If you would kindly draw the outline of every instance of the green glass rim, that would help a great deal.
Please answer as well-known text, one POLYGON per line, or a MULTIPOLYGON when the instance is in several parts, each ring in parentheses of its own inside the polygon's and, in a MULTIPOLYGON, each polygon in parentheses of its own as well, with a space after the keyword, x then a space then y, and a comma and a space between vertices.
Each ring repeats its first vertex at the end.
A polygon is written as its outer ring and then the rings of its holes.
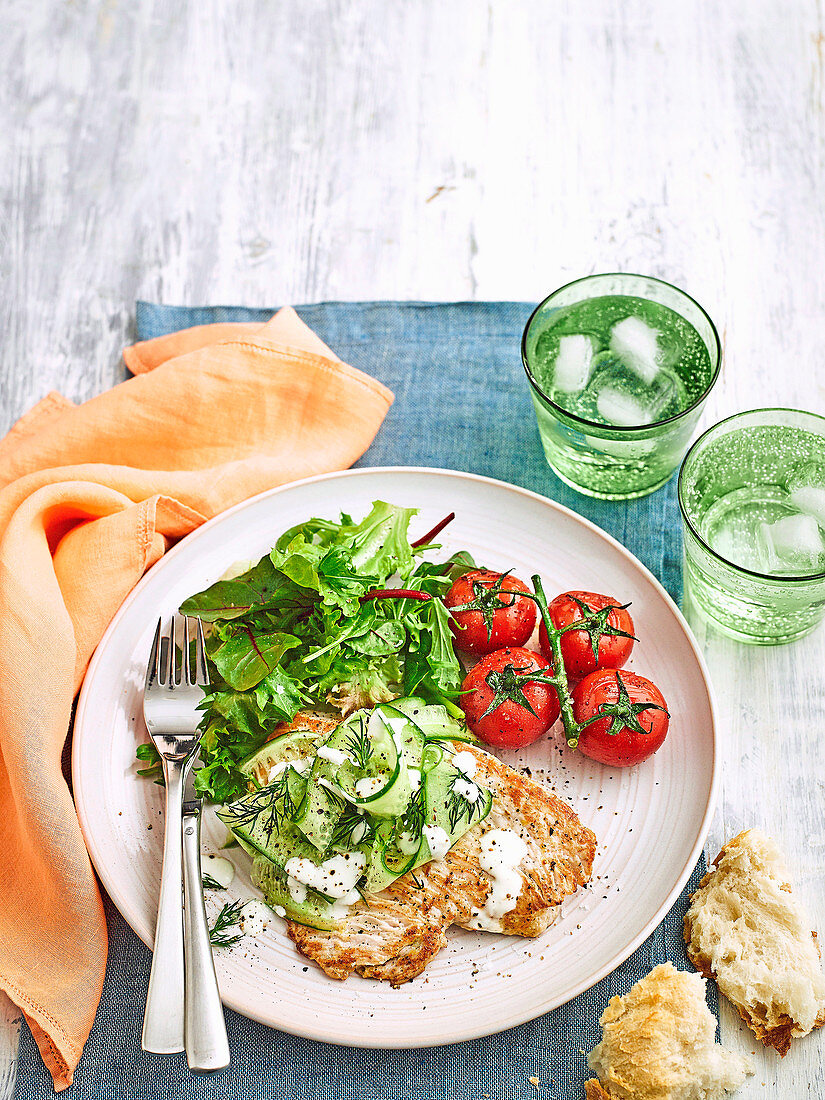
POLYGON ((728 567, 760 581, 768 581, 781 584, 785 582, 795 583, 809 583, 825 579, 825 571, 805 575, 787 574, 776 575, 758 572, 732 562, 713 549, 701 535, 688 515, 683 499, 683 480, 685 468, 692 454, 709 434, 723 426, 742 417, 762 413, 784 413, 799 414, 822 421, 825 427, 825 416, 805 410, 785 407, 767 407, 740 411, 729 416, 709 427, 696 439, 687 452, 679 470, 677 485, 677 497, 681 514, 684 522, 698 543, 714 557, 728 567))
POLYGON ((716 326, 705 309, 690 295, 679 287, 653 276, 627 272, 603 272, 581 277, 559 287, 541 301, 532 312, 524 328, 521 341, 521 354, 523 366, 530 384, 546 403, 561 414, 562 418, 575 422, 592 433, 593 429, 621 434, 656 429, 683 419, 706 400, 717 380, 721 369, 722 353, 721 343, 716 326), (568 288, 599 278, 639 278, 667 287, 691 302, 707 320, 713 335, 716 353, 716 365, 708 385, 701 395, 683 410, 665 419, 644 425, 608 425, 587 419, 565 409, 546 394, 531 371, 526 352, 527 335, 534 319, 550 300, 568 288))

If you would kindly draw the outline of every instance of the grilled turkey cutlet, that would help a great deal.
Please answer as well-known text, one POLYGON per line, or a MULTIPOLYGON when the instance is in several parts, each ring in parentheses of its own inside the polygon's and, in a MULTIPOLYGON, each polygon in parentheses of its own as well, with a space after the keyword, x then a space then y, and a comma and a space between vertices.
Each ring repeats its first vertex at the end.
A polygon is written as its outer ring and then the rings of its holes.
MULTIPOLYGON (((288 921, 288 932, 300 951, 335 979, 344 980, 353 972, 398 986, 416 977, 447 942, 447 930, 453 925, 466 928, 478 927, 477 917, 493 888, 493 881, 480 862, 484 835, 493 830, 509 830, 519 835, 527 850, 518 867, 519 891, 513 907, 501 917, 498 928, 502 933, 536 938, 557 919, 563 899, 590 880, 597 839, 569 806, 538 784, 477 747, 455 743, 455 749, 472 752, 477 762, 476 779, 494 794, 490 816, 464 834, 442 860, 434 860, 395 880, 389 887, 356 903, 343 923, 335 930, 323 931, 288 921)), ((302 713, 288 728, 333 729, 337 720, 328 715, 302 713)))

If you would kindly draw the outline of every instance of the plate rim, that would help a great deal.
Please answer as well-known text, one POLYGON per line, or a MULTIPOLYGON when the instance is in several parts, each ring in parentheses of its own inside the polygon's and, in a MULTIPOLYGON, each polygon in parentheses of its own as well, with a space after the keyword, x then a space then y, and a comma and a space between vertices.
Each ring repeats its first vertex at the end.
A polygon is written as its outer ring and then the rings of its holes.
POLYGON ((587 528, 606 541, 645 576, 675 616, 696 661, 706 691, 710 716, 712 753, 710 787, 696 839, 671 891, 647 923, 614 958, 583 980, 566 999, 536 1012, 531 1009, 514 1014, 501 1028, 465 1026, 445 1038, 437 1037, 427 1041, 400 1036, 390 1044, 370 1035, 355 1043, 310 1025, 290 1026, 289 1021, 275 1025, 256 1013, 237 1006, 230 993, 223 996, 223 1003, 234 1011, 275 1030, 331 1045, 364 1049, 431 1049, 498 1034, 533 1020, 573 1000, 618 968, 647 938, 670 911, 698 861, 713 819, 721 779, 718 730, 718 706, 707 664, 687 620, 676 603, 652 571, 612 535, 571 508, 537 492, 502 480, 471 472, 438 467, 393 465, 361 467, 325 473, 285 483, 249 497, 218 513, 175 544, 138 582, 124 599, 98 643, 87 668, 78 698, 73 726, 71 765, 73 793, 78 821, 89 857, 106 893, 130 928, 151 949, 126 915, 120 902, 121 892, 112 886, 103 854, 86 828, 86 801, 83 782, 79 780, 82 738, 74 734, 83 728, 95 675, 104 650, 130 607, 137 600, 159 567, 186 550, 194 540, 231 516, 266 499, 310 484, 356 479, 375 474, 437 475, 489 485, 521 496, 534 503, 560 513, 587 528))

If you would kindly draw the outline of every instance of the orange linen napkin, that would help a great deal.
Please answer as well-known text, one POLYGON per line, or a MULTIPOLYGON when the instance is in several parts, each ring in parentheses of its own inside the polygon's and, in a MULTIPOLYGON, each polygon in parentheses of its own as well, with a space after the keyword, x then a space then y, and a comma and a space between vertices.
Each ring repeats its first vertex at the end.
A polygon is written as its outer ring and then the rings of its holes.
POLYGON ((102 904, 60 764, 74 698, 100 636, 128 592, 173 543, 222 510, 261 491, 298 478, 349 467, 370 445, 394 396, 377 381, 344 364, 287 308, 263 326, 212 325, 137 345, 123 353, 128 365, 140 374, 78 407, 53 393, 19 421, 0 444, 0 986, 22 1010, 59 1091, 69 1086, 96 1012, 105 970, 107 938, 102 904))

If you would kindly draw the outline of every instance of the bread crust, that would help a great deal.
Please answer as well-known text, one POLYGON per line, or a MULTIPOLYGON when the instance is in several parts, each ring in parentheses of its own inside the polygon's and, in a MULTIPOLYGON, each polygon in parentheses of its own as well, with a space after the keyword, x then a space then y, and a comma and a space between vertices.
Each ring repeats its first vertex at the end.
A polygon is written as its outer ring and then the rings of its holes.
POLYGON ((669 961, 653 969, 624 995, 612 997, 601 1016, 602 1038, 588 1056, 589 1067, 599 1078, 585 1084, 586 1100, 716 1100, 733 1092, 753 1070, 750 1060, 715 1043, 716 1020, 706 1005, 704 981, 691 971, 677 971, 669 961))
MULTIPOLYGON (((763 874, 773 879, 774 887, 782 893, 792 896, 793 892, 790 884, 775 877, 782 865, 781 858, 774 842, 758 830, 752 829, 740 833, 724 845, 712 863, 714 868, 703 877, 696 892, 691 896, 690 905, 684 919, 684 935, 687 955, 692 964, 703 977, 713 979, 749 1028, 763 1044, 774 1049, 783 1057, 787 1054, 793 1040, 825 1025, 825 1001, 821 1005, 812 1027, 803 1027, 785 1011, 766 1011, 766 1006, 748 1005, 733 995, 725 974, 718 973, 709 956, 698 947, 699 928, 708 907, 712 905, 712 891, 723 884, 727 892, 734 892, 736 887, 728 873, 728 862, 752 856, 754 861, 766 865, 763 874)), ((816 932, 811 932, 817 955, 820 955, 816 932)), ((767 928, 769 919, 766 913, 765 922, 767 928)), ((795 912, 800 912, 794 901, 795 912)))
MULTIPOLYGON (((793 1035, 794 1021, 784 1013, 780 1018, 781 1022, 772 1028, 765 1028, 759 1020, 742 1005, 731 1001, 741 1018, 762 1043, 773 1048, 783 1057, 788 1053, 793 1035)), ((717 981, 717 976, 707 960, 691 948, 689 938, 688 921, 686 916, 685 925, 686 952, 690 961, 703 977, 717 981)), ((817 1028, 825 1025, 825 1015, 821 1015, 813 1027, 817 1028)))
POLYGON ((598 1080, 593 1079, 584 1083, 585 1094, 585 1100, 613 1100, 610 1094, 603 1089, 598 1080))

